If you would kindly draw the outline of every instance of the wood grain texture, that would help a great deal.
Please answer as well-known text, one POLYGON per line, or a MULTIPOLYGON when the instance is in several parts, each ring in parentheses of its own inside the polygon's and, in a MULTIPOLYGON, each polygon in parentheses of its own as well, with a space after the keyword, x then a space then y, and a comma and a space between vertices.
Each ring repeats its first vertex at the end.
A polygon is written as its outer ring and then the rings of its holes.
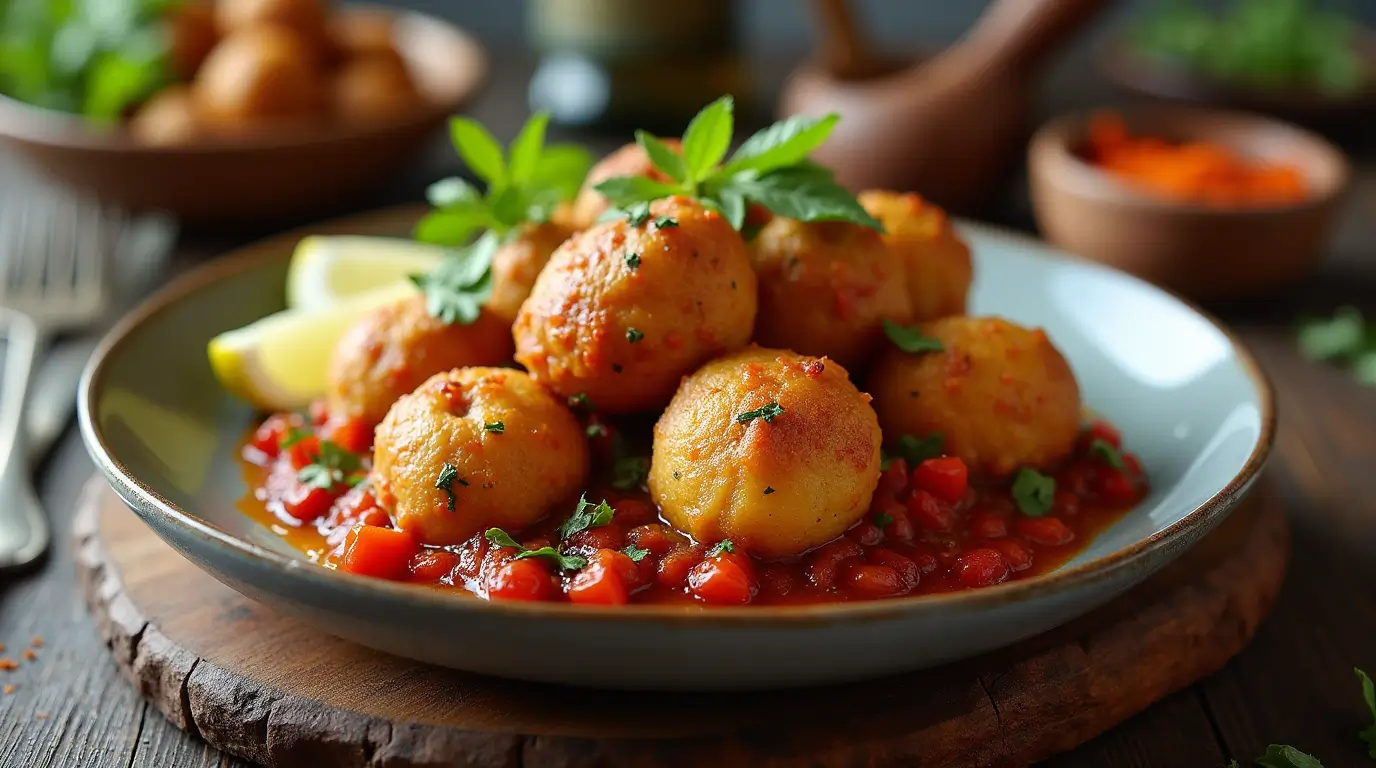
POLYGON ((879 681, 800 692, 736 694, 633 694, 578 690, 576 708, 555 688, 432 668, 336 640, 262 608, 210 578, 164 544, 97 478, 86 489, 73 531, 79 570, 98 626, 119 669, 168 720, 230 753, 271 766, 467 766, 486 768, 572 768, 583 766, 751 765, 1017 767, 1072 748, 1218 668, 1245 645, 1276 595, 1289 553, 1285 519, 1265 488, 1178 564, 1099 612, 1029 642, 960 665, 879 681))

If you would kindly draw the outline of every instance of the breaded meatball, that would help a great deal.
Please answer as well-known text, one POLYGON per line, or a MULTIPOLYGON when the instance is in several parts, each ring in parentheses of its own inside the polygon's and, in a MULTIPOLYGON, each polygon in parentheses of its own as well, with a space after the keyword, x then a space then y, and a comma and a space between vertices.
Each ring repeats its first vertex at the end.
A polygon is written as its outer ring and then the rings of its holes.
POLYGON ((251 26, 271 24, 289 29, 310 45, 312 54, 316 53, 316 47, 325 40, 329 4, 323 0, 215 0, 214 5, 216 24, 221 34, 229 34, 251 26))
POLYGON ((492 262, 493 290, 487 304, 494 312, 509 322, 514 322, 521 305, 530 294, 538 276, 548 262, 552 253, 573 234, 574 230, 553 220, 545 223, 525 225, 499 247, 493 255, 492 262))
POLYGON ((201 66, 193 86, 199 114, 208 126, 230 133, 239 132, 259 121, 298 118, 317 114, 323 103, 322 88, 306 48, 297 35, 287 29, 274 26, 251 26, 234 32, 217 45, 201 66))
POLYGON ((518 360, 539 381, 560 395, 586 394, 596 409, 613 414, 659 410, 671 399, 680 379, 714 356, 747 344, 756 313, 756 282, 743 241, 721 215, 685 198, 669 198, 652 203, 649 216, 638 222, 623 219, 607 222, 572 237, 554 252, 519 313, 513 330, 518 360))
POLYGON ((189 88, 183 85, 172 85, 159 91, 140 107, 129 122, 129 129, 132 136, 141 143, 153 146, 172 146, 189 144, 200 137, 202 133, 189 88))
MULTIPOLYGON (((585 229, 594 225, 602 214, 610 208, 608 201, 593 188, 606 179, 618 177, 641 176, 662 182, 673 181, 653 166, 643 149, 636 143, 632 142, 607 155, 590 169, 584 181, 583 187, 573 205, 572 221, 576 229, 585 229)), ((681 142, 677 139, 666 138, 660 140, 674 150, 681 150, 681 142)))
POLYGON ((502 365, 511 362, 512 347, 508 322, 486 308, 471 325, 447 324, 428 313, 425 296, 418 294, 373 311, 356 323, 338 342, 333 353, 329 374, 329 410, 332 415, 361 419, 374 424, 382 420, 393 403, 431 376, 457 367, 502 365))
POLYGON ((967 298, 973 277, 973 271, 969 247, 959 238, 943 210, 913 193, 900 193, 871 189, 859 194, 859 200, 868 212, 882 223, 886 231, 883 238, 888 247, 900 257, 905 267, 907 288, 913 311, 913 320, 926 321, 948 316, 965 314, 967 298))
POLYGON ((892 347, 883 354, 867 381, 887 440, 894 443, 904 434, 925 438, 935 432, 943 436, 945 452, 962 458, 973 471, 991 476, 1004 476, 1023 466, 1043 468, 1066 456, 1075 444, 1080 422, 1080 393, 1073 371, 1042 329, 1031 330, 999 318, 950 317, 919 326, 924 334, 942 341, 945 351, 909 354, 892 347))
POLYGON ((759 281, 760 312, 753 339, 762 346, 789 349, 805 354, 830 357, 845 366, 856 369, 865 367, 884 339, 883 319, 906 323, 911 314, 902 261, 886 247, 878 231, 846 222, 807 223, 776 216, 761 231, 750 249, 759 281))
POLYGON ((347 121, 368 122, 392 120, 406 115, 420 103, 420 98, 404 64, 394 56, 375 56, 371 55, 349 59, 333 77, 331 103, 335 114, 347 121))
POLYGON ((520 370, 476 367, 458 369, 435 375, 393 406, 376 432, 372 481, 379 502, 390 512, 397 527, 416 534, 421 542, 434 545, 460 544, 474 534, 494 526, 514 533, 545 516, 554 504, 575 500, 587 477, 590 461, 584 431, 569 409, 520 370))
POLYGON ((753 347, 707 364, 685 380, 655 428, 649 488, 665 519, 700 542, 711 543, 729 539, 739 551, 772 558, 799 554, 838 537, 866 513, 880 475, 880 430, 869 396, 857 390, 843 367, 828 359, 753 347))

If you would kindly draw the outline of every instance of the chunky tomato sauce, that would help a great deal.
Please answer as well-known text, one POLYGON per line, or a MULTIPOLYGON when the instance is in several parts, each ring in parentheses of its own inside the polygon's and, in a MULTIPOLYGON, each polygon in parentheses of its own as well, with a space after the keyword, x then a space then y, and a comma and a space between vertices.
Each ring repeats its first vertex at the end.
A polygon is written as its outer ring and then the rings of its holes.
POLYGON ((252 493, 240 503, 243 510, 324 567, 473 594, 485 598, 605 604, 643 603, 776 605, 876 599, 978 588, 1042 574, 1065 563, 1142 498, 1148 487, 1139 461, 1121 448, 1117 431, 1100 421, 1086 428, 1072 456, 1054 473, 987 485, 971 477, 958 457, 889 458, 867 516, 840 538, 799 557, 776 561, 760 561, 726 543, 696 543, 663 523, 642 484, 644 460, 631 456, 615 425, 587 420, 597 466, 583 506, 571 499, 566 508, 527 530, 479 534, 458 546, 423 546, 408 533, 395 529, 366 484, 371 431, 364 424, 331 422, 319 408, 311 416, 273 415, 247 439, 242 451, 244 472, 252 493), (586 527, 561 538, 560 528, 578 508, 586 527))

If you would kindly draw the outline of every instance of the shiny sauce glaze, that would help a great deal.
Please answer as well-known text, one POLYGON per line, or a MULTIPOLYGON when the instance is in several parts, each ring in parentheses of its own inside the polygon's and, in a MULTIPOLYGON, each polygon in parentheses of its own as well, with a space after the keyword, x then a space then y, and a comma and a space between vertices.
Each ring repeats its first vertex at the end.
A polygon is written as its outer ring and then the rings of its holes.
POLYGON ((798 557, 766 562, 737 550, 731 542, 695 542, 664 524, 643 485, 648 458, 617 425, 584 415, 595 459, 594 478, 582 502, 574 499, 539 523, 521 531, 488 530, 457 546, 425 546, 395 527, 367 486, 371 429, 354 422, 336 423, 317 407, 308 415, 273 415, 245 439, 241 452, 243 473, 252 492, 240 502, 242 510, 321 566, 487 598, 600 604, 779 605, 854 601, 975 589, 1043 574, 1064 564, 1144 497, 1148 486, 1139 461, 1121 448, 1118 432, 1103 421, 1086 425, 1071 457, 1047 475, 1023 470, 1010 481, 983 482, 971 477, 958 458, 940 456, 939 441, 904 438, 906 456, 888 457, 868 514, 840 538, 798 557))

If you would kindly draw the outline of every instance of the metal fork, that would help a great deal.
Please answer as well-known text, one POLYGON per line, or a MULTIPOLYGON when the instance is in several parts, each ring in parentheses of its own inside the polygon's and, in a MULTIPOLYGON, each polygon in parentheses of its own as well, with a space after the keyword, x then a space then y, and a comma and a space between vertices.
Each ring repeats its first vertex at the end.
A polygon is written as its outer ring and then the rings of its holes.
POLYGON ((6 308, 5 326, 11 333, 0 400, 0 537, 0 569, 18 568, 35 562, 46 551, 50 537, 47 521, 31 484, 22 419, 34 364, 51 334, 80 328, 100 319, 108 298, 104 274, 106 251, 112 224, 96 202, 71 198, 56 199, 37 194, 18 196, 12 190, 5 205, 0 206, 0 251, 4 271, 0 278, 0 307, 6 308))

